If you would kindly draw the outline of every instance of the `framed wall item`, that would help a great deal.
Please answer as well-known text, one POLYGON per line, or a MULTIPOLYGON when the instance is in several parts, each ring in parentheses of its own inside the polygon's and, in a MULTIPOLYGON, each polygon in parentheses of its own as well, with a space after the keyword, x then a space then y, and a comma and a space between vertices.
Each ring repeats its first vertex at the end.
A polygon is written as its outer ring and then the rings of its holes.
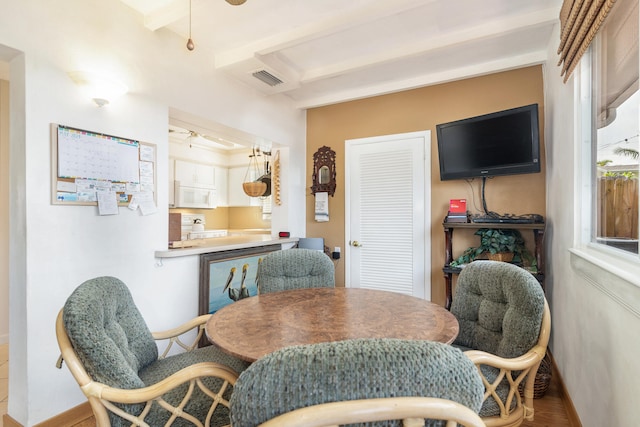
POLYGON ((118 205, 129 205, 135 196, 141 201, 156 201, 156 145, 152 144, 58 124, 51 123, 51 203, 62 205, 98 205, 103 195, 115 196, 118 205))
POLYGON ((258 291, 257 284, 258 279, 257 274, 258 264, 267 253, 282 249, 280 244, 276 244, 258 247, 210 253, 200 255, 199 313, 199 315, 211 314, 239 299, 257 295, 258 291))
POLYGON ((336 154, 333 150, 326 146, 324 146, 319 148, 313 156, 314 161, 311 190, 314 195, 320 192, 325 192, 332 196, 334 196, 336 185, 336 168, 335 164, 336 154))

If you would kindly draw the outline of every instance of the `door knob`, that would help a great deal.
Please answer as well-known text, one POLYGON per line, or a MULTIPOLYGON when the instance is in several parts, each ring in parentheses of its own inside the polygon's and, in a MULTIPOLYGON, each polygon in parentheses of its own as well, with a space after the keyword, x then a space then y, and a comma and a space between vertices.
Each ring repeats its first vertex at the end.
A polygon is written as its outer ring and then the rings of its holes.
POLYGON ((351 246, 356 247, 360 247, 362 246, 359 242, 354 240, 350 242, 351 246))

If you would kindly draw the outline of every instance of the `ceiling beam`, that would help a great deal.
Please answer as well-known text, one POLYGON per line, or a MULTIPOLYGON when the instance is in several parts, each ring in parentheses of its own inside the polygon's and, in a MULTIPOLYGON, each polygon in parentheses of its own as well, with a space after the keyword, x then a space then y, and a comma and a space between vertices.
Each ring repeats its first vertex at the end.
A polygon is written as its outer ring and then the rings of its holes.
POLYGON ((355 57, 345 61, 305 71, 302 76, 301 83, 308 83, 348 73, 378 66, 383 64, 413 57, 441 49, 449 48, 477 41, 515 33, 530 28, 552 24, 557 21, 558 11, 556 7, 544 10, 489 22, 482 25, 438 36, 396 49, 364 56, 355 57))
POLYGON ((361 24, 377 20, 419 7, 435 0, 396 0, 392 2, 388 0, 379 0, 374 5, 369 4, 359 8, 353 9, 338 16, 301 26, 248 44, 238 48, 221 52, 215 55, 215 68, 223 68, 252 58, 256 55, 266 55, 348 29, 361 24))
POLYGON ((301 109, 307 109, 376 96, 438 84, 490 74, 545 63, 547 59, 546 49, 522 55, 509 57, 487 62, 434 73, 430 73, 408 79, 356 88, 317 97, 309 98, 299 102, 295 103, 295 107, 301 109))
POLYGON ((144 14, 144 24, 146 28, 152 31, 165 27, 179 20, 189 16, 189 1, 180 1, 176 0, 171 2, 160 8, 144 14))

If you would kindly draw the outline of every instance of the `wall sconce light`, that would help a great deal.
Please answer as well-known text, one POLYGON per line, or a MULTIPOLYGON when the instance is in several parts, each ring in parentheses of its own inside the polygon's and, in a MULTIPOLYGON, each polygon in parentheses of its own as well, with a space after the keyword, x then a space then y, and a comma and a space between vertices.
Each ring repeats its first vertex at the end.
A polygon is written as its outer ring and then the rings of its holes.
POLYGON ((68 73, 71 78, 75 83, 84 88, 89 97, 100 107, 104 106, 114 99, 123 95, 128 91, 128 87, 122 83, 112 78, 92 72, 84 71, 74 71, 68 73))

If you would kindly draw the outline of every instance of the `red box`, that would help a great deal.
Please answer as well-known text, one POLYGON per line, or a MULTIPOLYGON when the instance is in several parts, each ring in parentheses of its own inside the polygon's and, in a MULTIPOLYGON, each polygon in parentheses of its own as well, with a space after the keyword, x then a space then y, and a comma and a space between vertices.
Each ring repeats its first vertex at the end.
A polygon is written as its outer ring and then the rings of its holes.
POLYGON ((466 199, 450 199, 449 212, 450 214, 455 213, 466 214, 467 210, 466 205, 466 199))

